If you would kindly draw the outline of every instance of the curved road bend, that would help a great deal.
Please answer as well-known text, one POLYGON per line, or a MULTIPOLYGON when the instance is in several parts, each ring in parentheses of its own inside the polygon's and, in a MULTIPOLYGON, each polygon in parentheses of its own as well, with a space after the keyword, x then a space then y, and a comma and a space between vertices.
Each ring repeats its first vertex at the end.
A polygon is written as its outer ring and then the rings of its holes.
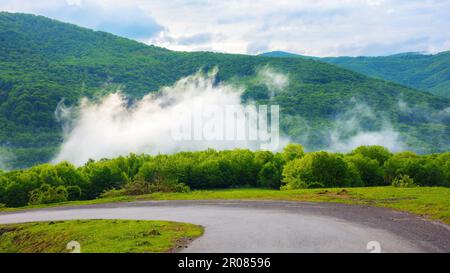
POLYGON ((183 251, 188 252, 367 252, 367 242, 374 241, 380 242, 381 252, 450 252, 450 226, 424 220, 417 216, 380 208, 326 203, 312 203, 281 201, 224 201, 212 200, 210 201, 152 201, 90 205, 86 206, 51 208, 8 213, 0 213, 0 224, 38 221, 80 219, 131 219, 164 220, 195 223, 205 227, 205 232, 203 236, 195 240, 183 251))

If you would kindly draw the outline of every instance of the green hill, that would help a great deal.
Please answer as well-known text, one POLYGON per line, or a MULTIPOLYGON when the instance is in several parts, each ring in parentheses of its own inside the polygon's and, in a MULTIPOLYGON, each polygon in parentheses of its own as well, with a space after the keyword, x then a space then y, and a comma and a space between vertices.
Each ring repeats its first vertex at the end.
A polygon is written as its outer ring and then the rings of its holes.
POLYGON ((443 52, 432 55, 428 55, 417 53, 404 53, 387 56, 373 57, 332 57, 320 58, 304 56, 281 51, 274 51, 261 54, 260 56, 294 58, 307 58, 314 59, 333 64, 372 77, 386 80, 398 83, 413 88, 429 92, 433 94, 446 97, 450 97, 450 51, 443 52))
POLYGON ((337 117, 355 108, 355 102, 362 102, 378 114, 376 118, 362 122, 364 129, 376 129, 381 126, 381 116, 388 119, 410 147, 419 152, 448 151, 450 146, 448 115, 442 117, 432 111, 440 113, 449 106, 449 100, 382 80, 375 79, 319 61, 300 58, 281 58, 202 52, 176 52, 126 39, 103 32, 94 31, 39 16, 1 12, 0 17, 0 158, 6 166, 23 167, 49 160, 62 142, 62 129, 54 114, 57 104, 64 98, 66 106, 75 104, 81 96, 91 97, 108 92, 120 85, 130 98, 139 98, 149 92, 153 92, 201 69, 207 70, 218 66, 217 81, 229 81, 238 82, 246 86, 244 100, 255 100, 262 103, 279 104, 282 112, 281 129, 294 140, 300 141, 309 149, 324 149, 329 141, 328 132, 333 126, 337 117), (257 70, 268 67, 289 76, 289 85, 272 98, 267 87, 256 79, 257 70), (418 111, 399 111, 399 101, 418 111))

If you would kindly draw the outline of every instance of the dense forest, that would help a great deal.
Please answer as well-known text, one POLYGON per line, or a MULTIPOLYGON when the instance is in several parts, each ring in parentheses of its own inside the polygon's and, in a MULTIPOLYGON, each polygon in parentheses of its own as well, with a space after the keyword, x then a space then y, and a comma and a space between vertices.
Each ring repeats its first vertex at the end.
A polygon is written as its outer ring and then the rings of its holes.
POLYGON ((133 155, 96 161, 90 160, 83 166, 77 168, 68 162, 62 162, 56 165, 44 164, 27 169, 0 173, 0 202, 9 207, 16 207, 31 204, 40 204, 126 195, 137 195, 155 192, 183 192, 198 189, 252 187, 269 188, 286 190, 304 188, 377 186, 390 185, 399 187, 438 186, 450 187, 450 153, 419 155, 412 152, 402 152, 393 154, 382 146, 360 146, 348 154, 332 153, 322 151, 306 153, 300 144, 288 144, 282 152, 274 153, 267 151, 254 151, 240 149, 220 151, 210 150, 195 152, 185 152, 169 155, 133 155))
MULTIPOLYGON (((339 116, 355 108, 355 104, 362 103, 375 112, 375 116, 362 122, 364 130, 378 130, 383 126, 381 117, 389 120, 395 130, 400 132, 402 139, 411 150, 420 153, 445 152, 450 148, 449 115, 445 112, 449 105, 449 100, 386 81, 372 78, 319 61, 299 58, 280 58, 204 52, 176 52, 140 43, 103 32, 90 30, 39 16, 0 12, 0 168, 22 168, 49 161, 54 156, 63 140, 62 126, 55 116, 55 108, 63 100, 66 105, 75 105, 82 96, 94 98, 116 90, 120 87, 130 100, 137 99, 150 92, 157 92, 161 87, 170 85, 182 77, 190 75, 201 69, 209 70, 216 66, 219 70, 216 81, 235 83, 245 86, 243 100, 267 104, 279 104, 281 108, 281 129, 292 141, 301 142, 308 151, 326 148, 329 143, 329 133, 339 116), (289 81, 287 86, 272 96, 268 87, 257 78, 258 71, 266 66, 287 76, 289 81), (413 111, 399 111, 399 100, 413 111)), ((358 133, 350 130, 348 136, 358 133)))
POLYGON ((309 58, 332 64, 372 77, 386 80, 398 83, 418 90, 422 90, 437 95, 450 98, 450 50, 436 54, 404 53, 386 56, 368 57, 363 56, 357 57, 329 57, 321 58, 304 56, 281 51, 274 51, 261 54, 261 56, 292 58, 309 58))

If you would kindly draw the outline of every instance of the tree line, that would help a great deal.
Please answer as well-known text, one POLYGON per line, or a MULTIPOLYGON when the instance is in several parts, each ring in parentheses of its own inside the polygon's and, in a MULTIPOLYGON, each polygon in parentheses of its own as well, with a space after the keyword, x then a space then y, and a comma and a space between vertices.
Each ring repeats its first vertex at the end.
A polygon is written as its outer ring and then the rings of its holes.
POLYGON ((410 152, 392 153, 382 146, 361 146, 346 154, 322 151, 306 153, 300 144, 288 144, 282 152, 256 151, 241 149, 218 151, 212 149, 194 152, 182 152, 170 155, 161 154, 153 156, 132 154, 111 159, 89 160, 84 166, 76 167, 67 161, 56 164, 42 164, 24 170, 0 171, 0 203, 8 207, 16 207, 32 204, 42 204, 78 200, 85 200, 118 195, 135 195, 156 192, 183 192, 192 189, 232 188, 245 187, 269 188, 286 190, 304 188, 382 186, 391 185, 403 187, 424 186, 439 186, 450 187, 450 152, 438 154, 420 155, 410 152))

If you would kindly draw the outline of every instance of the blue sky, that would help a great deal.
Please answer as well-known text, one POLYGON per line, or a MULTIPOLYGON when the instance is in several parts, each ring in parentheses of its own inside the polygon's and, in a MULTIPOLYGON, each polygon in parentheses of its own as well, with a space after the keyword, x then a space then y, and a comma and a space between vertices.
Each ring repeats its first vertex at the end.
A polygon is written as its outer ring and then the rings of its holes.
POLYGON ((0 0, 0 10, 38 14, 86 27, 110 32, 147 43, 165 47, 176 50, 191 51, 203 50, 234 53, 255 54, 267 51, 282 50, 301 54, 317 56, 330 56, 387 55, 402 52, 418 51, 434 53, 450 49, 450 0, 293 0, 259 1, 237 0, 218 1, 212 0, 154 0, 150 1, 136 0, 119 1, 115 0, 0 0))

